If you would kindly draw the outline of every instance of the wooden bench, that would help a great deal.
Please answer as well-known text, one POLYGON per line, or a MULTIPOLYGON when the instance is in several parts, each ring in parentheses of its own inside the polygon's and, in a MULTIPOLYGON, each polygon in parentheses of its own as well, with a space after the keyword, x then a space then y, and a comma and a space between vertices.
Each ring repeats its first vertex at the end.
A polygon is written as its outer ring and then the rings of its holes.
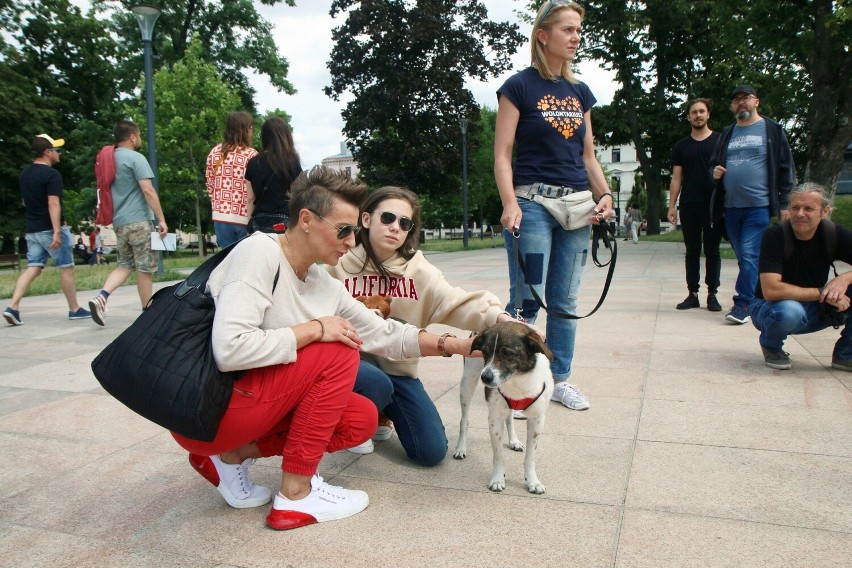
POLYGON ((16 253, 14 254, 0 254, 0 268, 14 268, 15 271, 20 271, 20 255, 16 253))

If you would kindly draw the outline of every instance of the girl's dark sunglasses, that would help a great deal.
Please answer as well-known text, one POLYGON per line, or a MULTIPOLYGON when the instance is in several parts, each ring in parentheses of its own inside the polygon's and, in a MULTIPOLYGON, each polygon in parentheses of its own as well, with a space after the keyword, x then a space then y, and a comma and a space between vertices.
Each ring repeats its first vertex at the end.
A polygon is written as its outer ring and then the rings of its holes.
POLYGON ((385 225, 392 225, 398 218, 399 222, 399 226, 401 230, 407 232, 411 230, 413 226, 413 221, 410 217, 401 216, 397 217, 394 213, 385 211, 380 214, 380 221, 385 225))
POLYGON ((325 218, 314 210, 309 209, 309 211, 333 227, 337 230, 337 239, 342 240, 346 239, 351 234, 356 234, 360 231, 361 227, 352 225, 337 225, 325 218))

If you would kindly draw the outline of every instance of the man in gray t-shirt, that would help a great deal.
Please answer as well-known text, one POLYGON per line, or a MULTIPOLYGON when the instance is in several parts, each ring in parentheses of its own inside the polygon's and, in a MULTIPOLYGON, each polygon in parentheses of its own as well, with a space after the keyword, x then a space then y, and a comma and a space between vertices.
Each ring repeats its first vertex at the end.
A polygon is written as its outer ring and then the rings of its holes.
POLYGON ((114 208, 113 225, 117 240, 118 265, 108 277, 100 293, 89 303, 93 320, 100 325, 105 325, 106 303, 111 293, 125 282, 133 271, 137 271, 137 290, 144 309, 152 295, 153 283, 152 275, 157 269, 157 255, 152 253, 150 243, 152 228, 152 220, 156 219, 159 236, 164 239, 168 231, 157 192, 152 183, 154 175, 146 159, 137 151, 141 145, 141 134, 137 125, 130 120, 121 120, 114 126, 116 176, 111 188, 114 208))
POLYGON ((758 259, 762 234, 769 224, 770 218, 776 215, 783 221, 789 216, 789 195, 795 184, 795 172, 790 147, 783 129, 779 124, 760 115, 757 110, 760 102, 754 89, 748 85, 742 85, 733 90, 731 108, 736 118, 736 123, 724 129, 710 159, 711 175, 716 182, 711 202, 713 225, 723 223, 738 260, 739 271, 735 287, 734 305, 725 316, 727 320, 737 324, 745 324, 749 319, 749 306, 754 297, 758 274, 758 259))

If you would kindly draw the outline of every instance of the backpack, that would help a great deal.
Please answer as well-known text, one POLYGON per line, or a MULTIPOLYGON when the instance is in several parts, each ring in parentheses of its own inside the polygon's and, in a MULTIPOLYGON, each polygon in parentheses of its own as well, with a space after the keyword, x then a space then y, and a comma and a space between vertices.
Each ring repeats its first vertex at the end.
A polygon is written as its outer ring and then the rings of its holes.
POLYGON ((97 205, 96 224, 101 225, 112 225, 113 219, 114 207, 111 192, 111 185, 114 181, 116 176, 115 162, 114 153, 116 148, 112 145, 105 145, 100 150, 97 155, 95 163, 95 172, 97 192, 97 205))

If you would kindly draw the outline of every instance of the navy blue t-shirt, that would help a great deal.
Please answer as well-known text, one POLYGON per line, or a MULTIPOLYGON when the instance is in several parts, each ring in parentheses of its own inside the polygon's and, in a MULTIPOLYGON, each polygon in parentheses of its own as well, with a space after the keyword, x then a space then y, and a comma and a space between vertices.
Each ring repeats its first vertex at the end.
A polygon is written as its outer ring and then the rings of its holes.
POLYGON ((597 101, 585 83, 573 84, 561 77, 555 82, 543 78, 535 68, 530 67, 509 78, 497 92, 498 97, 505 96, 520 112, 515 138, 516 159, 513 168, 513 182, 515 186, 539 183, 568 186, 580 189, 589 187, 588 175, 583 161, 584 137, 586 131, 585 114, 597 101))
POLYGON ((33 163, 26 167, 19 176, 20 188, 25 207, 25 233, 31 233, 53 230, 48 207, 48 196, 59 196, 60 208, 60 223, 64 225, 64 207, 62 203, 63 191, 63 182, 60 173, 52 167, 44 164, 33 163))

